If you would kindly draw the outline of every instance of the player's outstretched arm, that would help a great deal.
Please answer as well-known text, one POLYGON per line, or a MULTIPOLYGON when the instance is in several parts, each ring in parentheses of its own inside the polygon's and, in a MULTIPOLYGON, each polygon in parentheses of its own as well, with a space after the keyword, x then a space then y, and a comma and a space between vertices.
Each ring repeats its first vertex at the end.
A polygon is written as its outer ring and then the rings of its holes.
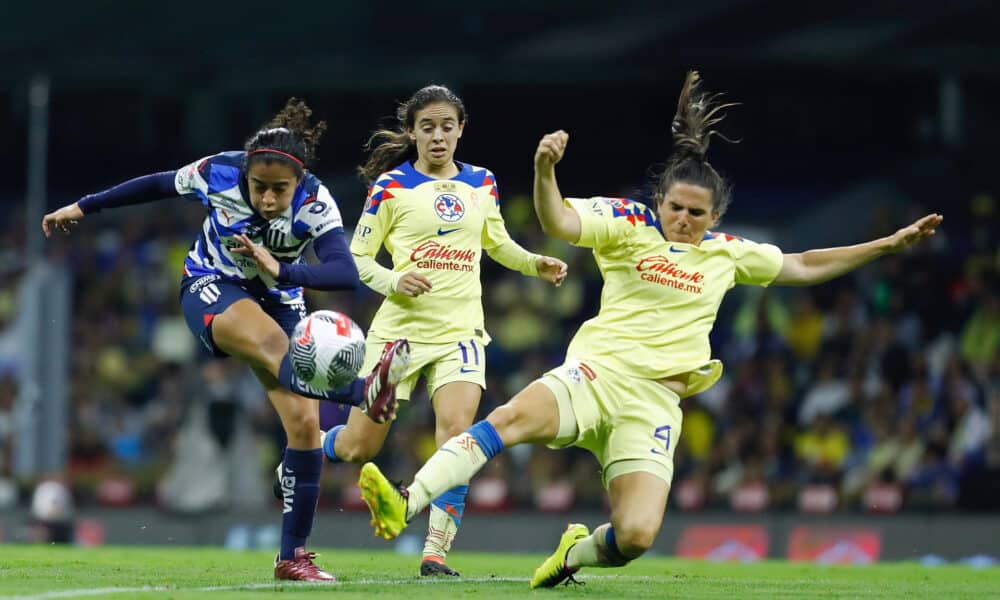
POLYGON ((534 158, 535 173, 534 180, 534 205, 541 227, 546 234, 573 243, 578 242, 581 232, 581 221, 576 211, 565 205, 555 177, 555 166, 563 157, 568 140, 568 134, 564 131, 560 130, 543 136, 539 143, 534 158))
POLYGON ((782 268, 773 283, 781 285, 810 285, 824 282, 854 270, 881 256, 899 252, 934 235, 936 229, 943 220, 943 216, 938 214, 929 214, 889 236, 860 244, 850 246, 811 250, 796 254, 785 254, 782 268))
POLYGON ((165 171, 135 178, 103 191, 82 197, 79 201, 61 208, 44 216, 42 222, 43 231, 47 238, 56 230, 66 233, 85 215, 105 209, 150 202, 173 196, 178 196, 178 192, 174 185, 176 171, 165 171))
POLYGON ((84 214, 76 201, 44 216, 41 224, 45 236, 50 237, 53 232, 58 231, 68 234, 71 227, 77 225, 80 219, 84 218, 84 214))

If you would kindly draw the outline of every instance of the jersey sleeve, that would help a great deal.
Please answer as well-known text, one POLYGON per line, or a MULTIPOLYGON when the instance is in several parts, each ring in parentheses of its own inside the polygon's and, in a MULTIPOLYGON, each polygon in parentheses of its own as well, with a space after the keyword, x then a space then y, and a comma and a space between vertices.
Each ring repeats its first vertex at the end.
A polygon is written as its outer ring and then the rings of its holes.
POLYGON ((742 239, 733 241, 727 243, 735 263, 735 280, 736 284, 768 286, 777 276, 783 264, 783 253, 778 247, 771 244, 753 242, 749 240, 742 239))
POLYGON ((493 174, 489 172, 489 176, 493 183, 491 194, 492 198, 485 200, 488 204, 481 241, 483 249, 495 260, 507 268, 529 276, 538 276, 537 263, 538 256, 526 250, 510 237, 500 210, 499 192, 493 174))
POLYGON ((317 191, 315 199, 307 201, 298 211, 295 217, 295 225, 304 229, 303 233, 314 240, 326 232, 339 228, 343 228, 343 221, 338 205, 327 187, 321 184, 317 191))
POLYGON ((620 244, 629 236, 634 227, 627 219, 616 217, 615 212, 617 207, 620 211, 628 204, 623 199, 599 197, 590 198, 567 198, 563 201, 578 213, 581 224, 581 233, 576 245, 596 249, 613 246, 620 244))
POLYGON ((372 186, 369 191, 360 219, 354 232, 350 247, 352 254, 375 257, 383 244, 385 237, 391 228, 393 216, 392 203, 382 202, 375 195, 376 186, 372 186))
POLYGON ((178 195, 199 198, 207 206, 209 205, 208 194, 211 162, 214 155, 199 159, 177 170, 174 179, 174 187, 178 195))
POLYGON ((394 293, 401 274, 380 265, 375 259, 393 223, 393 204, 381 202, 384 189, 377 182, 370 189, 359 221, 355 229, 350 246, 350 250, 356 261, 361 281, 370 288, 387 297, 394 293))

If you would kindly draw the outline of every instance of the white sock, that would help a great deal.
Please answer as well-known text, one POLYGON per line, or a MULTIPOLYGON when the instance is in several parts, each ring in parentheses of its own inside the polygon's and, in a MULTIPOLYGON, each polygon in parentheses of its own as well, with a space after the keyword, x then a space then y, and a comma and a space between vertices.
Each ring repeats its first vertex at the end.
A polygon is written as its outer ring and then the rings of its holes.
POLYGON ((489 461, 473 436, 466 431, 446 441, 415 475, 413 483, 407 487, 409 494, 407 509, 407 520, 420 513, 432 500, 451 488, 465 484, 489 461))
POLYGON ((431 504, 428 531, 423 552, 424 558, 431 557, 437 557, 443 561, 450 549, 458 528, 454 520, 450 515, 435 504, 431 504))
POLYGON ((606 523, 596 528, 590 535, 576 543, 567 554, 566 565, 571 568, 594 567, 608 567, 621 566, 612 563, 606 558, 608 554, 605 541, 607 529, 611 526, 606 523))

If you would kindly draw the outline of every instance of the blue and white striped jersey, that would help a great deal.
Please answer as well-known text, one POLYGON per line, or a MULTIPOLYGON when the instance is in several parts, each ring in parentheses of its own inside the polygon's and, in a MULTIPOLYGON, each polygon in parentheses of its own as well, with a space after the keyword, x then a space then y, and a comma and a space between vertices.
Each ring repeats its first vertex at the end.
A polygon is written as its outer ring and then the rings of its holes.
POLYGON ((308 243, 323 233, 343 227, 341 214, 334 198, 318 178, 307 172, 298 186, 292 201, 285 213, 269 221, 255 212, 250 204, 247 182, 241 175, 241 165, 246 153, 242 151, 230 151, 203 158, 177 170, 173 185, 179 195, 197 197, 208 210, 201 234, 192 246, 185 260, 184 271, 189 276, 216 274, 244 283, 251 290, 286 304, 301 302, 302 289, 299 285, 280 283, 260 269, 254 259, 231 252, 242 245, 233 236, 244 233, 256 243, 263 244, 280 262, 303 263, 302 255, 308 243))

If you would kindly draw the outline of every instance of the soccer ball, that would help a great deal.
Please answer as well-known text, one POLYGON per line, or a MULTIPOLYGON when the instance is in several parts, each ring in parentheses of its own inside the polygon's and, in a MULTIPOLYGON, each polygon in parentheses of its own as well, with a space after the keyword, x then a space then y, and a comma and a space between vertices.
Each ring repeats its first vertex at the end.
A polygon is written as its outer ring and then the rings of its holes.
POLYGON ((320 310, 311 313, 297 323, 290 340, 290 361, 294 373, 301 381, 318 390, 325 391, 341 387, 351 382, 361 369, 365 354, 365 336, 360 327, 346 315, 334 311, 320 310))

